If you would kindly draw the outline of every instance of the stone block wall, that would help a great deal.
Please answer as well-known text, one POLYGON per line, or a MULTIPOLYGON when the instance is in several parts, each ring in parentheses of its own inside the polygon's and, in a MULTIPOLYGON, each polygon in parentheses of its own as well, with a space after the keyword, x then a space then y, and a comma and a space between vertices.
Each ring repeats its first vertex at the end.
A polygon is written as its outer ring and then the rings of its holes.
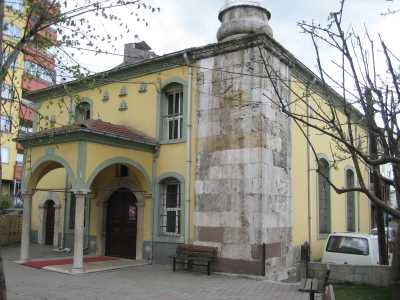
MULTIPOLYGON (((344 283, 361 284, 382 287, 386 287, 390 286, 391 280, 391 267, 378 265, 372 266, 341 265, 334 264, 330 264, 330 271, 329 283, 344 283)), ((311 262, 309 265, 309 276, 324 280, 326 272, 326 265, 318 262, 311 262)), ((298 265, 298 271, 299 279, 305 277, 305 265, 302 263, 298 265)))
MULTIPOLYGON (((262 268, 260 249, 262 244, 266 243, 266 270, 268 278, 276 280, 286 279, 289 267, 293 266, 291 238, 292 221, 291 174, 291 145, 290 122, 273 102, 276 98, 271 81, 267 77, 261 58, 259 48, 253 47, 198 60, 198 107, 196 175, 196 186, 195 243, 204 245, 217 246, 219 250, 219 259, 216 270, 237 273, 248 273, 260 275, 262 268)), ((285 80, 289 81, 290 76, 287 65, 263 49, 263 54, 285 80)), ((287 91, 283 91, 286 99, 290 96, 287 91)))

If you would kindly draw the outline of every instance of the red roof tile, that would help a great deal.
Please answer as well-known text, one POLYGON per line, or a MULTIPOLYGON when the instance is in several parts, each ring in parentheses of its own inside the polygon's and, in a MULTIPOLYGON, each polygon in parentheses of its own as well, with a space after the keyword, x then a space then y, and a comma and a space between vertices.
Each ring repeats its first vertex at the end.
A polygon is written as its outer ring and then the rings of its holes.
POLYGON ((137 130, 126 127, 126 126, 114 124, 100 120, 85 120, 87 121, 78 122, 74 124, 65 126, 48 129, 39 132, 33 133, 23 134, 18 137, 17 140, 18 141, 30 140, 42 137, 64 135, 69 133, 86 132, 118 139, 128 141, 136 142, 153 146, 158 146, 158 141, 137 130))

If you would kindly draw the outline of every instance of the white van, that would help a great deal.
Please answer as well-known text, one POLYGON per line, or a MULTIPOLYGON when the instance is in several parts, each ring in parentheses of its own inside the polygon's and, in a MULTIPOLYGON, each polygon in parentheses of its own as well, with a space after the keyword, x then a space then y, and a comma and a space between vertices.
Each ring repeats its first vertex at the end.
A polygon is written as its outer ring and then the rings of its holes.
POLYGON ((377 236, 368 234, 350 233, 335 233, 329 235, 324 248, 322 259, 322 263, 344 264, 355 265, 379 265, 379 252, 377 236))

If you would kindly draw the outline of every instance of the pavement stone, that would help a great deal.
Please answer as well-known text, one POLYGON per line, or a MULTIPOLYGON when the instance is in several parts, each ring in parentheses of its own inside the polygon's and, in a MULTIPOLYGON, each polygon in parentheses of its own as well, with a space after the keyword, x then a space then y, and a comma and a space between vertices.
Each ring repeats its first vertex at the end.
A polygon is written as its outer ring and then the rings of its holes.
MULTIPOLYGON (((19 246, 2 248, 2 250, 7 287, 8 300, 65 300, 80 300, 84 299, 95 300, 123 300, 127 299, 142 300, 187 300, 245 300, 305 300, 309 298, 307 294, 298 292, 298 286, 293 284, 275 283, 269 281, 219 275, 208 276, 204 273, 188 272, 184 271, 172 272, 171 266, 159 265, 150 265, 103 272, 78 275, 69 275, 22 266, 13 261, 18 260, 19 246)), ((32 250, 32 257, 61 257, 68 255, 53 252, 49 248, 33 245, 32 250)))

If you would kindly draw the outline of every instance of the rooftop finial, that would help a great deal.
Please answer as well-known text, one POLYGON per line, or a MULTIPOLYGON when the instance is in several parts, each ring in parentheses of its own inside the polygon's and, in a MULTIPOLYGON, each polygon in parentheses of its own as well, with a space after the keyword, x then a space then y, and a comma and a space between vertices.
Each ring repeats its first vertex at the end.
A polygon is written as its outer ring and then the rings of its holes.
POLYGON ((264 33, 272 37, 272 30, 268 22, 271 16, 270 12, 257 1, 226 0, 225 4, 219 13, 218 17, 222 24, 217 34, 218 41, 222 41, 238 37, 249 34, 264 33))

